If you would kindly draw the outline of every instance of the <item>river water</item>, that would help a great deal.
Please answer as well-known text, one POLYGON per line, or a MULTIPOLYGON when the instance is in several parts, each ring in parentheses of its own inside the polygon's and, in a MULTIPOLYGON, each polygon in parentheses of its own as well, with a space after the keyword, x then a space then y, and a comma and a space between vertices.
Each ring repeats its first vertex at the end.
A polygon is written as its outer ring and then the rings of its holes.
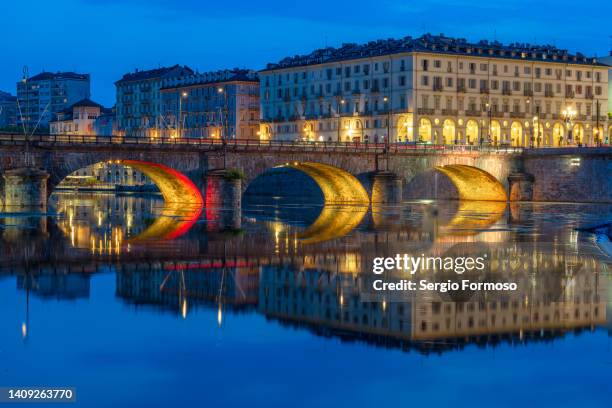
MULTIPOLYGON (((300 205, 276 199, 246 204, 240 213, 218 208, 203 209, 166 206, 159 196, 55 193, 48 215, 0 213, 0 386, 75 386, 79 406, 191 407, 246 406, 287 407, 352 406, 357 407, 426 405, 433 406, 610 406, 612 357, 612 263, 604 242, 577 228, 612 220, 612 206, 581 204, 515 204, 412 201, 400 205, 376 207, 300 205), (516 282, 518 289, 511 292, 457 291, 371 294, 373 258, 405 253, 432 255, 487 253, 486 272, 464 275, 475 281, 516 282)), ((431 282, 458 281, 461 277, 435 272, 421 276, 431 282)))

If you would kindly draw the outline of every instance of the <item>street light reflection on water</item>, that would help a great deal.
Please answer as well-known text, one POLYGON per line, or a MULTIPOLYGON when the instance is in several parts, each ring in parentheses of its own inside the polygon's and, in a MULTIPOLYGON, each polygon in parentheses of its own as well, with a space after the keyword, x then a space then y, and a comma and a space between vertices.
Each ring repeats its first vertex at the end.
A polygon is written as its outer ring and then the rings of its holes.
MULTIPOLYGON (((392 393, 400 382, 409 393, 382 398, 388 402, 418 401, 444 403, 444 397, 425 391, 432 376, 449 388, 476 387, 482 398, 495 398, 494 386, 505 386, 511 374, 516 386, 528 388, 529 379, 516 379, 527 369, 549 379, 541 391, 545 394, 569 381, 556 373, 571 371, 591 373, 584 379, 574 378, 571 383, 589 393, 589 401, 605 401, 603 383, 605 364, 610 359, 611 303, 610 260, 589 234, 577 231, 575 227, 607 221, 612 217, 612 206, 595 205, 414 201, 392 206, 327 206, 283 204, 281 199, 267 204, 246 204, 238 214, 228 209, 195 209, 165 206, 160 196, 60 193, 52 197, 52 217, 1 217, 0 305, 6 309, 0 320, 8 335, 0 339, 6 370, 0 373, 0 382, 43 383, 50 366, 58 372, 55 379, 82 387, 82 403, 94 406, 112 401, 95 384, 102 381, 127 398, 128 391, 150 406, 167 406, 171 400, 160 390, 169 383, 181 391, 178 401, 192 405, 195 395, 213 406, 242 404, 259 397, 271 406, 282 405, 265 397, 266 384, 283 384, 295 394, 305 379, 322 391, 308 401, 322 406, 338 397, 325 381, 322 372, 380 372, 384 381, 376 389, 392 393), (486 252, 491 258, 485 274, 455 277, 433 273, 423 277, 433 282, 467 278, 478 281, 515 281, 520 289, 515 293, 440 293, 429 291, 368 299, 373 258, 398 254, 455 255, 470 251, 486 252), (470 379, 451 376, 448 369, 487 369, 487 387, 475 385, 470 379), (258 386, 246 395, 235 395, 221 378, 231 378, 246 385, 256 371, 258 386), (90 376, 77 375, 93 364, 99 366, 90 376), (62 322, 61 328, 44 322, 62 322), (202 396, 199 390, 215 391, 202 396)), ((357 391, 342 398, 358 407, 371 398, 372 377, 351 375, 334 381, 357 391)))

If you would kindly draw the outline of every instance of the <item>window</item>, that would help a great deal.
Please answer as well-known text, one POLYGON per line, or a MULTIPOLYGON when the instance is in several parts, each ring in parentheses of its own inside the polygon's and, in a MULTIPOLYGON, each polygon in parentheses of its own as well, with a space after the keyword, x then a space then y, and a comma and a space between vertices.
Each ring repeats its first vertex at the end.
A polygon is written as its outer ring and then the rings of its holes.
POLYGON ((434 60, 434 67, 436 68, 440 68, 441 66, 441 61, 439 60, 434 60))
POLYGON ((405 86, 405 81, 406 83, 405 79, 407 79, 403 75, 399 77, 399 86, 405 86))
POLYGON ((448 87, 452 87, 453 85, 453 79, 452 77, 448 77, 447 79, 446 77, 446 86, 448 87))
POLYGON ((360 65, 356 65, 353 70, 355 74, 360 73, 360 65))
POLYGON ((369 75, 370 67, 369 65, 363 65, 363 71, 365 75, 369 75))
POLYGON ((481 63, 480 66, 480 70, 483 71, 487 71, 488 69, 488 64, 484 63, 481 63))
POLYGON ((476 79, 469 79, 468 84, 469 88, 471 89, 475 89, 476 87, 476 79))
POLYGON ((529 75, 531 74, 531 68, 529 66, 525 66, 524 69, 524 74, 529 75))

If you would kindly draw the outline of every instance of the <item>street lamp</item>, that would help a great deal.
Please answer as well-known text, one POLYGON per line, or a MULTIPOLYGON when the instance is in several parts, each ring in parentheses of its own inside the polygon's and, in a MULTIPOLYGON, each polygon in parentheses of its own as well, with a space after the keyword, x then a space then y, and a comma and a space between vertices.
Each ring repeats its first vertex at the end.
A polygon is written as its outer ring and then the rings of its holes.
POLYGON ((223 148, 223 167, 225 170, 226 166, 227 154, 226 150, 227 144, 227 132, 229 128, 228 123, 228 101, 227 90, 223 87, 219 86, 216 93, 224 95, 224 106, 220 109, 221 113, 221 122, 222 134, 221 136, 223 148))
POLYGON ((343 98, 339 98, 337 106, 337 141, 340 142, 341 140, 340 136, 341 118, 341 104, 342 106, 345 104, 345 100, 343 98))
POLYGON ((187 98, 188 94, 188 93, 184 91, 180 93, 179 98, 179 110, 177 128, 177 137, 182 138, 183 129, 182 112, 182 102, 183 98, 187 98))
MULTIPOLYGON (((389 166, 390 134, 390 130, 391 110, 389 105, 387 105, 387 134, 385 140, 385 144, 386 166, 386 170, 388 171, 389 170, 389 166)), ((383 99, 386 105, 388 103, 389 99, 386 95, 383 99)))
POLYGON ((575 110, 570 106, 568 106, 562 111, 562 115, 568 131, 568 144, 572 142, 572 121, 576 114, 575 110))

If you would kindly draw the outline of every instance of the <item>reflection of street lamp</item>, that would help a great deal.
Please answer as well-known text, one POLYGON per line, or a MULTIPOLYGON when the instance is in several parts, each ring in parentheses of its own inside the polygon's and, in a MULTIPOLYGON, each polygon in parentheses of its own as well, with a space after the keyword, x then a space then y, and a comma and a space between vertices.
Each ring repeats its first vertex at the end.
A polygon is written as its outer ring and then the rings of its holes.
POLYGON ((570 106, 567 107, 562 111, 562 115, 568 131, 568 144, 572 142, 572 121, 576 114, 575 110, 570 106))
POLYGON ((179 98, 179 110, 177 128, 177 137, 182 138, 183 129, 182 112, 182 100, 188 96, 187 92, 184 91, 180 93, 179 98))

